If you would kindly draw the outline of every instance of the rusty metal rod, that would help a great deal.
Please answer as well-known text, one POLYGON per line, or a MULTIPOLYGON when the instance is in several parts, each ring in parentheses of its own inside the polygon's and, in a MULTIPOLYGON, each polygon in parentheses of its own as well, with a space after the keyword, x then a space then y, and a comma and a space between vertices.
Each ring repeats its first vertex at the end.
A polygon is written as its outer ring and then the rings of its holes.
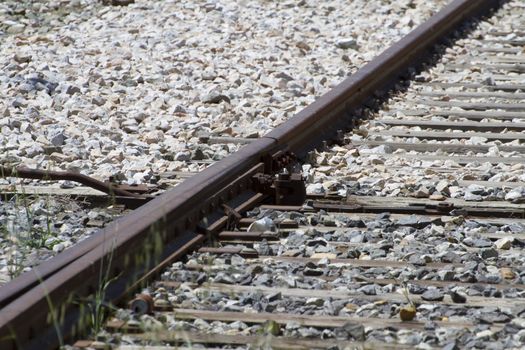
POLYGON ((0 166, 0 177, 12 177, 43 180, 53 180, 51 181, 66 180, 76 182, 103 192, 109 195, 113 195, 127 197, 142 197, 136 194, 119 188, 110 183, 106 183, 80 173, 71 171, 56 171, 33 169, 21 166, 15 168, 11 168, 0 166))

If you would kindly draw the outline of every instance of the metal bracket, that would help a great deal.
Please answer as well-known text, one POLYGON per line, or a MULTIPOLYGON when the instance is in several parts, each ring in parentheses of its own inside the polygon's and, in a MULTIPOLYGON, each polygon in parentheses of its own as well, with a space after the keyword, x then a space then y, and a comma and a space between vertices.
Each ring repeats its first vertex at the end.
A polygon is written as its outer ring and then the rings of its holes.
POLYGON ((274 176, 260 173, 254 175, 254 187, 256 191, 269 195, 273 197, 276 205, 302 205, 306 199, 306 193, 305 180, 301 173, 294 173, 290 174, 285 168, 281 173, 274 176))

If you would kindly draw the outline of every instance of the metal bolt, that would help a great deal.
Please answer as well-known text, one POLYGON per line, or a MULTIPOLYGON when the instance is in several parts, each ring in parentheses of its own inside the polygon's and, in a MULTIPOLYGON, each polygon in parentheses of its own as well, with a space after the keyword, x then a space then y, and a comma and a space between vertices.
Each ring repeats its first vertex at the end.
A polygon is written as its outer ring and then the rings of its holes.
POLYGON ((285 168, 278 174, 278 180, 288 180, 290 179, 290 175, 289 171, 285 168))
POLYGON ((129 306, 132 312, 137 315, 151 314, 153 311, 154 303, 153 299, 150 295, 144 294, 137 294, 135 298, 129 304, 129 306))

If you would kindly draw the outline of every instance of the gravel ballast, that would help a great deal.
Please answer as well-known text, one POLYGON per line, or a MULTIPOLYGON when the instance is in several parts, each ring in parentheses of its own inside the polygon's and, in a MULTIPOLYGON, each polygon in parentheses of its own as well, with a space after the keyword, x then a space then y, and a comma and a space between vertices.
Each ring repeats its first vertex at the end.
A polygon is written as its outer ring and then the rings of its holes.
MULTIPOLYGON (((394 2, 374 1, 354 1, 348 4, 337 1, 316 2, 226 1, 138 1, 128 6, 104 6, 94 1, 66 1, 35 4, 18 17, 18 23, 26 23, 23 31, 12 33, 5 23, 0 57, 2 97, 0 101, 0 148, 3 152, 2 162, 21 163, 31 167, 73 169, 103 179, 121 172, 128 182, 147 182, 153 173, 177 170, 198 170, 197 166, 188 164, 198 147, 203 148, 204 157, 216 160, 237 149, 234 145, 199 146, 198 134, 212 134, 251 137, 261 136, 288 118, 356 70, 441 7, 445 1, 407 1, 394 2), (50 7, 55 3, 65 8, 59 16, 42 24, 31 15, 50 7)), ((3 12, 13 11, 7 2, 3 12)))

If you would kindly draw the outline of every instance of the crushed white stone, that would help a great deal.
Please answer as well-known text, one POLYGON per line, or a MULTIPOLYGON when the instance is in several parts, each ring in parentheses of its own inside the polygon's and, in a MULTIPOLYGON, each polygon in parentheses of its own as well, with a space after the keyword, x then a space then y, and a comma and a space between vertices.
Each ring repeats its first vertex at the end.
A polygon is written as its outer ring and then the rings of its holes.
POLYGON ((24 5, 13 1, 0 4, 0 14, 23 13, 11 16, 0 24, 2 45, 0 49, 0 153, 2 162, 17 162, 36 168, 72 169, 104 179, 117 173, 124 174, 128 182, 148 182, 150 173, 180 170, 198 171, 203 165, 189 164, 187 154, 191 157, 199 147, 209 159, 218 160, 239 147, 231 145, 199 145, 199 134, 219 134, 234 136, 261 136, 296 113, 379 53, 439 9, 446 1, 405 0, 401 1, 270 1, 153 1, 139 0, 128 6, 104 6, 96 0, 61 0, 24 5))

